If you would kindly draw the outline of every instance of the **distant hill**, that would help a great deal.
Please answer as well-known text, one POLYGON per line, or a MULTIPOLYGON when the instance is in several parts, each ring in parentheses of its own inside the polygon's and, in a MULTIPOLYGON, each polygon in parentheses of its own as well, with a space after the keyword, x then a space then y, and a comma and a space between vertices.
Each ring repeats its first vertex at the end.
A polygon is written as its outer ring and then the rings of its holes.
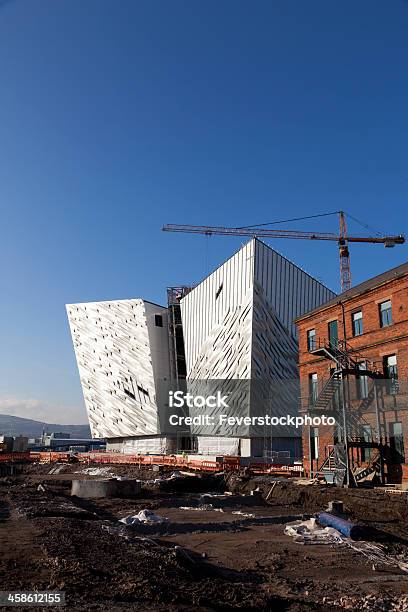
POLYGON ((41 437, 44 428, 47 433, 58 432, 62 432, 69 433, 72 438, 91 438, 90 429, 88 425, 68 425, 44 423, 39 421, 8 415, 0 414, 0 435, 6 435, 13 436, 22 435, 30 438, 41 437))

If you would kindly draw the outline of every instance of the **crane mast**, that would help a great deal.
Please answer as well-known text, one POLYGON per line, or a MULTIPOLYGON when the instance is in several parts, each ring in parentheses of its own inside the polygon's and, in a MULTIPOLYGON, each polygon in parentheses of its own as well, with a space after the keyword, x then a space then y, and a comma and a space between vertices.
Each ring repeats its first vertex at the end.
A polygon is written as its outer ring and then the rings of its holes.
POLYGON ((351 288, 351 278, 350 255, 347 238, 347 231, 345 215, 343 211, 339 211, 339 239, 338 243, 339 247, 340 269, 341 291, 343 292, 351 288))

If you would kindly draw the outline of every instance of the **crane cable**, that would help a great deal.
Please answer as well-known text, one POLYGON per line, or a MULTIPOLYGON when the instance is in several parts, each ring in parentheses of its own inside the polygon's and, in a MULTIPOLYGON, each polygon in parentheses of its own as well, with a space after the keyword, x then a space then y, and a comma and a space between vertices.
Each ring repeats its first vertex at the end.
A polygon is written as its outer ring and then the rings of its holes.
POLYGON ((259 224, 246 226, 235 228, 238 229, 248 229, 265 226, 289 222, 301 220, 314 218, 327 216, 339 214, 339 211, 334 211, 336 212, 325 213, 296 218, 289 219, 259 224))
MULTIPOLYGON (((259 227, 264 227, 270 225, 280 224, 302 220, 328 216, 338 215, 342 211, 333 211, 335 212, 324 213, 295 218, 294 218, 266 223, 251 225, 236 228, 241 230, 254 228, 259 227)), ((366 229, 372 232, 378 236, 383 237, 384 233, 380 232, 374 228, 360 221, 349 213, 345 212, 344 213, 346 216, 366 229)))

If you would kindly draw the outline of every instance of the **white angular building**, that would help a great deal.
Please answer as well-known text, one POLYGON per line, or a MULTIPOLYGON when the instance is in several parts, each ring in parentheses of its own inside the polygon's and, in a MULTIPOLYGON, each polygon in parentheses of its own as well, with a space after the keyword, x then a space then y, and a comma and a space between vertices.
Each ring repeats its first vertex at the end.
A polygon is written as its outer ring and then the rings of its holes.
POLYGON ((159 421, 168 400, 165 389, 170 377, 167 308, 139 299, 72 304, 66 306, 91 432, 94 438, 107 438, 108 448, 130 453, 165 453, 174 451, 174 437, 163 435, 163 424, 159 421))
MULTIPOLYGON (((187 386, 188 391, 214 391, 228 386, 232 400, 232 409, 241 415, 251 416, 271 411, 277 415, 297 406, 298 390, 292 383, 298 384, 296 328, 292 322, 295 318, 331 299, 335 294, 318 281, 259 240, 253 239, 181 299, 181 317, 184 339, 187 381, 175 378, 175 350, 169 341, 169 312, 167 308, 139 299, 72 304, 66 306, 91 431, 94 438, 106 438, 108 449, 132 454, 143 453, 169 454, 181 449, 183 436, 198 438, 198 454, 224 454, 259 457, 265 457, 271 448, 294 454, 292 430, 274 430, 275 440, 271 446, 272 433, 263 428, 249 426, 245 429, 177 426, 169 428, 169 390, 187 386), (270 406, 267 395, 273 389, 274 401, 270 406)), ((208 411, 216 417, 219 411, 215 408, 208 411)), ((183 343, 178 336, 178 351, 183 343)))
MULTIPOLYGON (((207 381, 246 380, 252 382, 243 390, 236 388, 242 397, 240 403, 234 403, 244 415, 262 414, 263 408, 256 399, 257 391, 253 383, 264 389, 274 389, 279 401, 276 410, 285 412, 285 407, 293 402, 296 387, 288 388, 298 380, 297 359, 298 354, 296 328, 292 320, 334 297, 333 292, 293 263, 259 240, 252 239, 190 292, 181 302, 181 310, 189 387, 194 390, 194 382, 207 381)), ((225 431, 213 432, 203 427, 194 430, 198 437, 198 452, 202 454, 227 454, 247 456, 265 456, 266 432, 249 427, 244 437, 234 436, 233 428, 226 436, 225 431)), ((285 449, 294 432, 280 431, 274 447, 285 449)), ((218 409, 214 409, 213 416, 217 416, 218 409)))

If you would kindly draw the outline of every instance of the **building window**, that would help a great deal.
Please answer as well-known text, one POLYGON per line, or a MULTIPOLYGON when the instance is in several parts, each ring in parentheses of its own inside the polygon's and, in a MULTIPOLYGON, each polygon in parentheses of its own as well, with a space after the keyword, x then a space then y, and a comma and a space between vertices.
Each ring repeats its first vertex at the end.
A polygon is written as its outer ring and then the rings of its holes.
POLYGON ((318 380, 317 373, 312 373, 310 374, 309 375, 309 392, 311 403, 312 405, 317 400, 318 394, 318 380))
MULTIPOLYGON (((370 425, 362 425, 362 434, 363 442, 370 445, 373 441, 372 436, 372 429, 370 425)), ((373 449, 369 446, 365 447, 362 447, 361 452, 361 457, 362 461, 368 462, 371 460, 372 450, 373 449)))
POLYGON ((312 350, 316 349, 316 331, 315 329, 311 329, 307 331, 307 345, 308 351, 312 351, 312 350))
POLYGON ((338 321, 336 320, 334 321, 330 321, 328 324, 328 328, 329 342, 330 346, 334 348, 338 346, 338 321))
POLYGON ((155 326, 159 327, 163 327, 163 322, 162 315, 155 314, 155 326))
MULTIPOLYGON (((367 398, 369 393, 368 392, 368 376, 356 376, 357 394, 357 398, 361 400, 367 398)), ((363 371, 367 369, 367 365, 366 362, 362 362, 357 365, 358 370, 362 370, 363 371)))
POLYGON ((125 377, 123 381, 123 389, 125 394, 132 399, 136 399, 134 389, 132 378, 129 378, 129 379, 125 377))
POLYGON ((352 328, 353 336, 359 336, 363 334, 363 320, 362 311, 357 311, 359 312, 352 313, 352 328))
POLYGON ((383 364, 384 374, 387 379, 386 384, 386 392, 392 394, 396 394, 398 390, 398 378, 397 359, 397 355, 391 355, 383 357, 383 364))
POLYGON ((392 324, 392 314, 391 300, 386 301, 379 304, 380 318, 380 323, 381 327, 386 327, 392 324))
POLYGON ((215 299, 217 300, 219 296, 220 295, 223 288, 223 283, 221 283, 215 295, 215 299))
POLYGON ((140 384, 137 384, 136 386, 138 394, 138 398, 140 403, 148 403, 149 398, 149 394, 148 390, 144 389, 140 384))
POLYGON ((401 422, 394 422, 389 424, 390 446, 392 450, 393 454, 393 461, 396 463, 405 463, 405 457, 404 442, 403 431, 401 422))
POLYGON ((313 426, 310 430, 311 453, 311 459, 316 461, 319 457, 319 432, 318 428, 314 427, 313 426))

